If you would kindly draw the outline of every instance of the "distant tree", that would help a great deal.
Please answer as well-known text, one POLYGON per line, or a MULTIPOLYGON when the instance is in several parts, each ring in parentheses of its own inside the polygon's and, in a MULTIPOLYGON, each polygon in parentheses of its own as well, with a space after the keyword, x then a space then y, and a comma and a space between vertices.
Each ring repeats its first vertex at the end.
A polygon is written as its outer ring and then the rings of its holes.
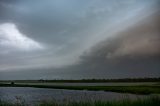
POLYGON ((43 79, 38 80, 41 82, 45 82, 45 80, 43 79))
POLYGON ((11 82, 11 85, 14 85, 14 82, 11 82))

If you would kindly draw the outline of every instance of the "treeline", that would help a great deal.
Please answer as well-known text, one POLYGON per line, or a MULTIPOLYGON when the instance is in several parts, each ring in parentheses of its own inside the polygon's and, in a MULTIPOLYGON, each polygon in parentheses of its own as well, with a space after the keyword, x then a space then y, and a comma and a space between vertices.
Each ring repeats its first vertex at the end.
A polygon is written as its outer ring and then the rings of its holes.
POLYGON ((53 83, 51 82, 60 83, 98 83, 103 82, 101 83, 106 82, 160 82, 160 77, 158 78, 130 78, 116 79, 81 79, 77 80, 73 79, 68 80, 64 79, 58 79, 50 80, 46 79, 34 80, 3 80, 3 81, 1 80, 0 82, 20 82, 25 83, 32 82, 30 83, 34 82, 32 83, 41 82, 49 82, 53 83))
POLYGON ((81 83, 86 82, 90 83, 101 82, 160 82, 160 77, 158 78, 131 78, 117 79, 88 79, 74 80, 63 80, 65 79, 57 80, 45 80, 41 79, 37 81, 41 82, 64 82, 75 83, 79 83, 83 82, 81 83))

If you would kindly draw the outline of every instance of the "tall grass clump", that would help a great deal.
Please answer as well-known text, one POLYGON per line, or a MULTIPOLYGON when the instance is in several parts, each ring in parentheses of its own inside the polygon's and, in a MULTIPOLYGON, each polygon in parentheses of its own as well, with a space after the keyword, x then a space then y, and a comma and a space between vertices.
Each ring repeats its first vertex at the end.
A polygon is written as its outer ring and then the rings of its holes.
MULTIPOLYGON (((154 96, 152 97, 151 97, 140 99, 133 100, 125 98, 125 99, 117 101, 113 100, 114 101, 89 101, 91 100, 85 101, 78 101, 80 102, 72 101, 67 101, 60 103, 59 102, 54 100, 52 101, 41 101, 41 102, 34 105, 32 106, 160 106, 160 97, 158 96, 154 96)), ((14 103, 16 104, 5 102, 0 100, 0 106, 29 106, 31 105, 20 104, 14 103)))
POLYGON ((160 106, 160 97, 156 96, 152 97, 150 97, 142 99, 138 99, 134 100, 127 99, 127 98, 122 100, 116 101, 112 100, 114 101, 84 101, 74 102, 74 101, 62 103, 58 103, 54 101, 55 102, 44 102, 39 104, 38 106, 160 106))

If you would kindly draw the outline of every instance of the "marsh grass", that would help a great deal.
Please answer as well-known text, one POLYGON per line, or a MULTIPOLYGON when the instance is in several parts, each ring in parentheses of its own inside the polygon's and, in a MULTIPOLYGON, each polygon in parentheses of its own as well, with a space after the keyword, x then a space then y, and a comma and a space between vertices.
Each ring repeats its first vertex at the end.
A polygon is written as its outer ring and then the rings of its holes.
POLYGON ((12 103, 8 101, 2 101, 0 98, 0 106, 28 106, 25 102, 25 101, 22 97, 18 96, 14 97, 16 98, 16 102, 14 103, 12 103))
POLYGON ((0 84, 0 87, 29 87, 42 88, 46 88, 61 89, 77 90, 92 90, 96 91, 100 90, 105 91, 109 91, 123 93, 141 94, 160 94, 160 87, 159 85, 155 86, 156 85, 152 86, 151 85, 149 86, 143 86, 145 85, 137 86, 60 86, 44 85, 24 84, 13 84, 15 85, 7 84, 0 84))
MULTIPOLYGON (((78 101, 80 102, 72 101, 67 101, 59 103, 59 102, 54 100, 52 101, 42 101, 35 105, 36 106, 160 106, 160 97, 158 96, 151 96, 153 97, 144 98, 142 99, 138 98, 135 100, 131 100, 127 98, 123 99, 124 100, 114 101, 116 100, 110 101, 89 101, 91 100, 85 101, 78 101)), ((14 103, 5 102, 0 100, 0 106, 30 106, 28 105, 18 103, 17 105, 17 103, 13 104, 14 103)))
POLYGON ((21 103, 12 103, 5 101, 0 100, 0 106, 27 106, 25 104, 21 103))

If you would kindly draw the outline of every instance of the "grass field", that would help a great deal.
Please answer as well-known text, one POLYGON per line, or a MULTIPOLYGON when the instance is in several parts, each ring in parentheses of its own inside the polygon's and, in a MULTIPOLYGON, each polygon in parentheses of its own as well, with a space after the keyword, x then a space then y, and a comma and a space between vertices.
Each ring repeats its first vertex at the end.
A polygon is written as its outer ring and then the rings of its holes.
MULTIPOLYGON (((66 101, 62 103, 60 103, 56 101, 52 100, 54 101, 41 101, 35 106, 160 106, 160 98, 158 97, 147 97, 149 98, 142 99, 132 100, 126 99, 119 101, 95 101, 77 102, 71 101, 73 102, 66 101)), ((0 106, 30 106, 22 102, 12 103, 1 101, 0 102, 0 106)))
POLYGON ((52 85, 46 84, 48 85, 41 84, 37 84, 31 83, 33 84, 29 83, 31 84, 24 84, 20 83, 22 84, 0 84, 0 86, 11 87, 30 87, 45 88, 61 89, 77 90, 96 90, 94 91, 98 90, 109 91, 115 92, 126 93, 141 94, 160 94, 160 86, 158 85, 139 85, 125 86, 127 85, 123 86, 70 86, 66 85, 68 86, 64 85, 66 86, 58 85, 52 85))

